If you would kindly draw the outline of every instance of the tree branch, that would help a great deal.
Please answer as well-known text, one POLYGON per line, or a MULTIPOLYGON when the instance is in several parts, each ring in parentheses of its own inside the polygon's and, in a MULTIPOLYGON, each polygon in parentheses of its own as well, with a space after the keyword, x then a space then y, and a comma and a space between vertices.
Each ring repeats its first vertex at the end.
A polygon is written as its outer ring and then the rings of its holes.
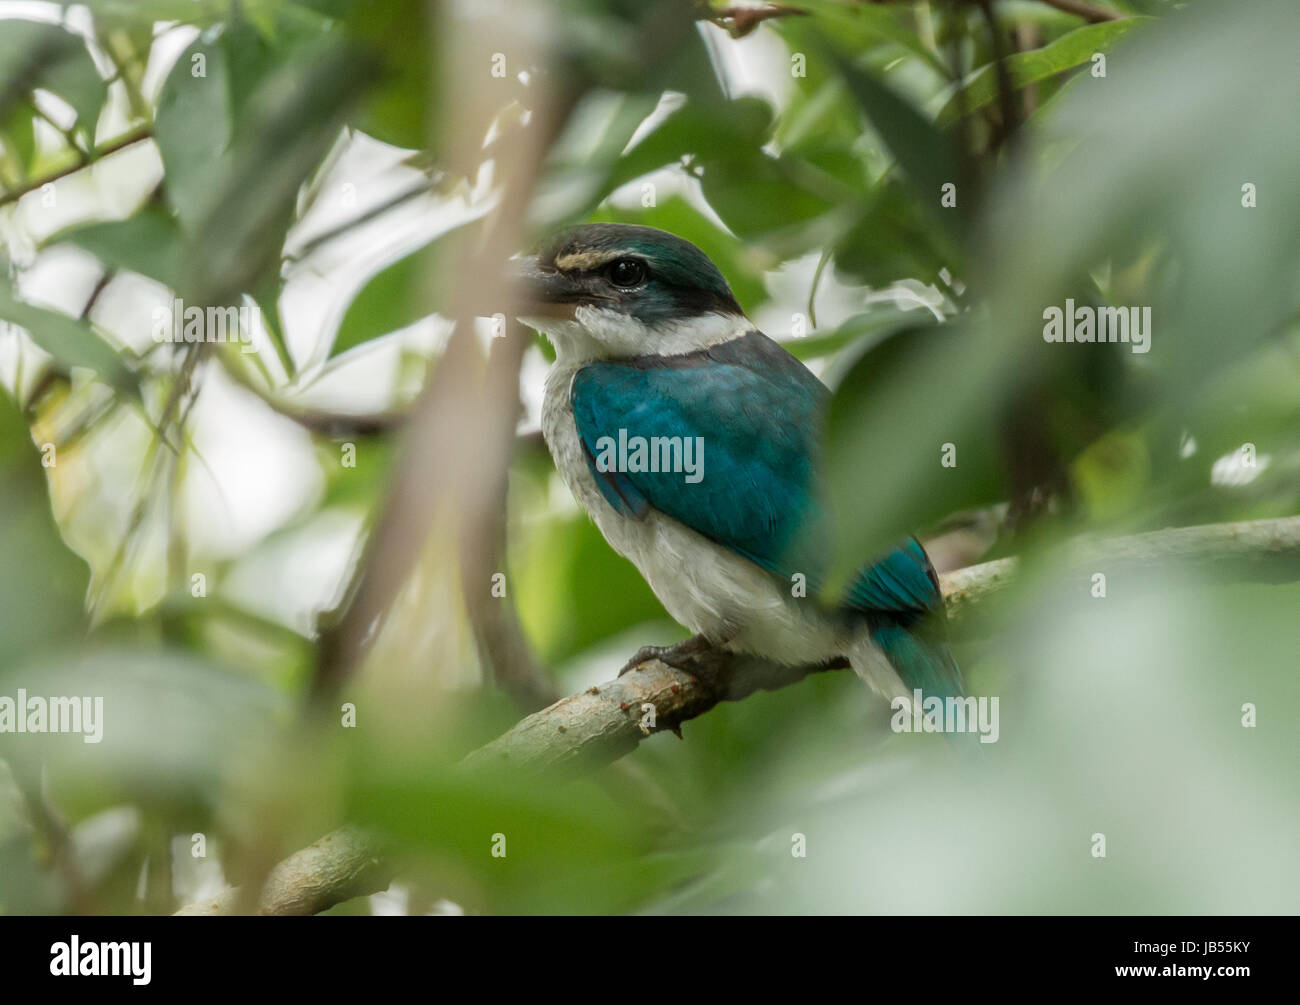
POLYGON ((88 154, 78 151, 79 157, 74 163, 38 178, 30 180, 18 188, 0 194, 0 207, 16 201, 26 195, 39 190, 45 185, 61 179, 92 165, 102 158, 135 144, 152 138, 153 132, 152 126, 144 126, 95 148, 88 154))
POLYGON ((809 12, 799 8, 779 3, 774 3, 763 6, 730 6, 711 11, 706 19, 728 31, 732 38, 741 38, 747 36, 763 22, 769 19, 791 16, 807 16, 809 12))
MULTIPOLYGON (((522 720, 506 734, 467 756, 466 766, 505 762, 522 771, 584 769, 622 757, 655 732, 672 731, 723 701, 740 700, 759 690, 772 690, 795 683, 814 672, 845 667, 845 662, 791 667, 719 652, 707 652, 684 661, 680 670, 652 658, 622 677, 564 699, 522 720), (643 728, 643 705, 654 707, 655 727, 643 728)), ((1300 516, 1283 519, 1171 529, 1108 540, 1073 542, 1067 549, 1064 566, 1068 573, 1102 571, 1112 576, 1126 569, 1175 566, 1237 581, 1282 581, 1300 578, 1300 516)), ((1017 559, 1003 559, 958 570, 940 578, 953 631, 970 631, 973 611, 1007 589, 1014 577, 1017 559)))
MULTIPOLYGON (((499 738, 467 755, 460 764, 468 772, 503 763, 520 772, 552 772, 571 776, 622 758, 652 733, 674 729, 721 703, 796 683, 813 673, 844 666, 844 662, 800 667, 786 667, 714 651, 695 657, 683 671, 651 658, 621 677, 561 700, 525 718, 499 738), (655 708, 655 726, 642 726, 645 704, 655 708)), ((1149 569, 1158 566, 1229 581, 1280 582, 1300 580, 1300 516, 1277 519, 1169 529, 1113 539, 1076 541, 1067 546, 1064 565, 1067 574, 1149 569)), ((314 913, 342 900, 384 888, 392 877, 374 840, 346 827, 285 860, 273 870, 259 909, 260 913, 314 913)), ((951 625, 959 634, 971 632, 974 614, 1006 591, 1013 580, 1018 559, 1008 558, 957 570, 940 578, 951 625)), ((235 903, 233 891, 181 910, 181 914, 221 913, 235 903)))
MULTIPOLYGON (((260 915, 312 915, 351 898, 385 889, 391 880, 394 867, 383 854, 380 844, 373 838, 353 828, 343 828, 325 836, 310 846, 291 855, 270 871, 263 886, 256 913, 260 915)), ((218 895, 183 907, 175 914, 185 916, 230 914, 236 908, 241 888, 229 888, 218 895)))

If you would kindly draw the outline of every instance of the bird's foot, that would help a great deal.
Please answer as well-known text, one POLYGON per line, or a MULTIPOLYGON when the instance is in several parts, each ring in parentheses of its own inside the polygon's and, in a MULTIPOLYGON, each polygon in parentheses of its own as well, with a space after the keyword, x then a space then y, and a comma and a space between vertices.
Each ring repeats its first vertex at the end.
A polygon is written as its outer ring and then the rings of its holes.
POLYGON ((657 660, 685 672, 694 672, 689 666, 683 665, 692 657, 710 648, 710 642, 702 635, 696 635, 679 643, 669 646, 643 646, 637 652, 619 671, 618 676, 622 676, 651 660, 657 660))

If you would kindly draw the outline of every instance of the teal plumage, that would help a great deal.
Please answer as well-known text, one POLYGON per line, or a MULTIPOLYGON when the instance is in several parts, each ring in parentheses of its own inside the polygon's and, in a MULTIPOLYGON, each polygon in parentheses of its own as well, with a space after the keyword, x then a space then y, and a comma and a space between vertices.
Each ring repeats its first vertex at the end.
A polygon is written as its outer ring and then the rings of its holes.
MULTIPOLYGON (((818 444, 829 391, 800 363, 762 333, 754 332, 693 354, 594 361, 577 370, 570 388, 570 403, 591 474, 609 504, 630 519, 642 519, 651 507, 788 582, 793 573, 803 573, 809 585, 809 603, 815 603, 829 562, 828 524, 817 481, 818 444), (648 439, 698 437, 703 444, 705 477, 693 484, 676 471, 601 470, 597 460, 602 438, 616 438, 620 431, 648 439)), ((963 694, 959 671, 944 640, 943 602, 935 572, 919 543, 912 537, 858 573, 834 611, 842 618, 863 620, 905 685, 942 698, 963 694)))

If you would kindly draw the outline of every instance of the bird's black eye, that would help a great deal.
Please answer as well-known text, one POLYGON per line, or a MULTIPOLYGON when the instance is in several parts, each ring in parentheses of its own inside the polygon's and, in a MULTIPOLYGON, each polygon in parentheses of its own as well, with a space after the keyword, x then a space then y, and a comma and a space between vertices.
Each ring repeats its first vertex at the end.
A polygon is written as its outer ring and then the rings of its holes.
POLYGON ((644 280, 646 275, 646 269, 643 263, 635 259, 629 258, 623 258, 615 261, 608 266, 607 275, 613 285, 623 288, 631 288, 636 286, 644 280))

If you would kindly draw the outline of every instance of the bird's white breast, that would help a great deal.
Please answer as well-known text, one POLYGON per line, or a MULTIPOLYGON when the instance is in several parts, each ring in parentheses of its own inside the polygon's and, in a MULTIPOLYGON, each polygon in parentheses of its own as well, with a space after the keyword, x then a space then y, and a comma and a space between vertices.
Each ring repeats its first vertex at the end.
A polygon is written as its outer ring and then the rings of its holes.
POLYGON ((693 631, 739 651, 755 653, 775 661, 796 664, 828 660, 845 654, 852 642, 815 606, 812 598, 795 598, 791 585, 653 508, 640 520, 621 514, 606 501, 589 469, 577 431, 569 398, 571 382, 581 363, 554 366, 547 380, 542 419, 543 435, 562 477, 612 547, 636 566, 671 616, 693 631))

